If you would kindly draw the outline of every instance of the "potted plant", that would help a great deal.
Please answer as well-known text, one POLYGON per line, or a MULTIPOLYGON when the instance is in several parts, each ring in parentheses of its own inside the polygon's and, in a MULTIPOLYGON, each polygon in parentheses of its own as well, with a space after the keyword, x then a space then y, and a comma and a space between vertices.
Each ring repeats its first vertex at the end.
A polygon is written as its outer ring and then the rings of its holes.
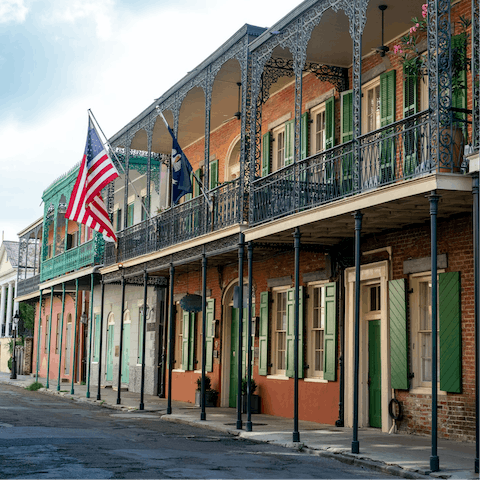
MULTIPOLYGON (((205 391, 206 395, 205 404, 206 407, 215 407, 217 404, 218 394, 217 390, 211 388, 211 379, 207 374, 205 377, 205 391)), ((200 407, 201 395, 201 388, 202 376, 197 379, 197 389, 195 395, 195 405, 200 407)))
MULTIPOLYGON (((251 413, 261 413, 261 403, 260 396, 254 394, 257 388, 257 384, 253 378, 251 378, 250 385, 251 410, 251 413)), ((242 409, 243 413, 247 413, 247 379, 246 377, 242 379, 242 409)))

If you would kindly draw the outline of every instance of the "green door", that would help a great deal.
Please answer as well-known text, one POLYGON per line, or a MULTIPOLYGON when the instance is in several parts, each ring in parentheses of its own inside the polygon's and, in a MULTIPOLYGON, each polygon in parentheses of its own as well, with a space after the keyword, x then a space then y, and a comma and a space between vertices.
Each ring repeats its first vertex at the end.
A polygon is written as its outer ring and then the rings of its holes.
POLYGON ((124 323, 123 342, 122 365, 122 370, 121 379, 122 383, 129 383, 129 363, 130 357, 129 353, 130 343, 130 329, 131 323, 124 323))
POLYGON ((238 356, 237 352, 238 348, 238 316, 239 310, 235 308, 231 308, 231 337, 230 360, 230 379, 229 402, 229 407, 234 408, 236 407, 237 390, 238 378, 238 356))
POLYGON ((110 324, 108 327, 107 336, 107 354, 106 377, 106 381, 113 381, 113 369, 114 347, 114 324, 110 324))
POLYGON ((381 428, 382 424, 381 417, 381 359, 380 336, 380 320, 368 321, 368 344, 369 342, 368 350, 369 368, 368 366, 369 403, 369 422, 371 427, 381 428))

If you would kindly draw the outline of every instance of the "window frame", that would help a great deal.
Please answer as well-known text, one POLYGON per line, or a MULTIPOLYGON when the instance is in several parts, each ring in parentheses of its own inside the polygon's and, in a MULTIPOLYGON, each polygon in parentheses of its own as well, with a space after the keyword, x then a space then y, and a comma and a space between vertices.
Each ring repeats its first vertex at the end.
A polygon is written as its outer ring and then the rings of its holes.
POLYGON ((329 381, 324 379, 324 373, 325 365, 324 361, 325 349, 325 324, 326 320, 325 301, 325 287, 330 282, 324 281, 317 282, 312 282, 307 284, 308 299, 307 312, 307 363, 309 367, 306 371, 305 381, 320 380, 327 382, 329 381), (323 328, 314 328, 314 311, 315 307, 314 302, 315 297, 314 292, 315 289, 321 289, 321 303, 320 308, 323 319, 323 328), (315 342, 315 332, 321 330, 323 331, 323 337, 321 353, 322 370, 315 370, 315 355, 316 351, 315 342))
POLYGON ((311 123, 310 132, 310 155, 315 155, 315 154, 326 150, 326 127, 327 123, 326 114, 326 102, 322 102, 321 104, 311 109, 310 114, 311 123), (323 112, 323 148, 319 149, 317 142, 317 115, 322 114, 323 112))
POLYGON ((381 89, 380 80, 381 76, 379 75, 363 85, 361 90, 362 96, 362 116, 361 135, 366 134, 374 131, 380 129, 381 119, 381 89), (378 111, 376 115, 378 115, 378 124, 375 128, 369 129, 368 126, 368 92, 375 89, 378 88, 378 111))
POLYGON ((288 379, 287 372, 287 338, 288 320, 287 316, 288 302, 288 290, 292 288, 291 286, 286 286, 272 289, 272 314, 270 318, 271 326, 270 356, 271 360, 270 374, 268 377, 277 377, 288 379), (278 295, 284 295, 285 303, 285 330, 277 330, 278 302, 278 295), (284 359, 285 368, 281 369, 277 368, 279 354, 278 345, 278 338, 277 333, 283 332, 285 340, 284 359))
POLYGON ((286 144, 286 128, 285 123, 272 130, 271 142, 273 142, 272 155, 272 172, 279 170, 285 166, 286 144), (283 143, 283 147, 281 150, 283 153, 283 161, 280 165, 279 154, 279 138, 281 138, 283 143))

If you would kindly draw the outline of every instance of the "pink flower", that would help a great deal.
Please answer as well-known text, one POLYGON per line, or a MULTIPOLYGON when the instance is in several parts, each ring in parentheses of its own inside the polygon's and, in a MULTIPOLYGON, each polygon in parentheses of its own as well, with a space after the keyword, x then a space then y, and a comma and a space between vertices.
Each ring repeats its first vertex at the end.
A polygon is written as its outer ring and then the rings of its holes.
POLYGON ((418 23, 416 23, 415 27, 418 28, 420 27, 420 24, 418 23))
POLYGON ((428 11, 428 4, 423 4, 422 7, 422 17, 425 18, 427 17, 428 11))
POLYGON ((417 28, 416 26, 412 26, 410 29, 410 34, 412 34, 416 32, 417 28))
POLYGON ((399 52, 401 49, 400 45, 395 45, 394 44, 393 49, 394 54, 400 53, 399 52))

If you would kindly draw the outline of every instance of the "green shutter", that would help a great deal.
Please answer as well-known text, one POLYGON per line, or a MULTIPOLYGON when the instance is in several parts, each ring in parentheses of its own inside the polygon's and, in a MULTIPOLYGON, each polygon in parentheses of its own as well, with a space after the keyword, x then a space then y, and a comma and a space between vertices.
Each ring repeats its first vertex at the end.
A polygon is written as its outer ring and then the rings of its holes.
MULTIPOLYGON (((242 374, 245 378, 246 374, 246 367, 247 361, 246 357, 247 353, 248 331, 248 309, 244 307, 243 311, 243 315, 242 340, 242 374)), ((254 351, 254 339, 252 336, 252 365, 253 367, 254 351)), ((252 305, 252 322, 255 315, 255 305, 252 305)), ((254 334, 254 332, 251 333, 254 334)))
POLYGON ((407 326, 406 292, 405 283, 405 279, 389 280, 389 310, 390 332, 390 348, 391 370, 391 388, 405 390, 409 390, 408 371, 408 349, 407 326))
POLYGON ((285 123, 285 166, 292 164, 294 161, 294 150, 295 128, 295 120, 291 120, 285 123))
POLYGON ((206 345, 206 372, 213 372, 213 352, 214 336, 214 332, 215 324, 214 326, 215 306, 215 299, 207 299, 206 320, 206 337, 205 341, 206 345))
MULTIPOLYGON (((341 140, 343 144, 353 139, 353 91, 351 90, 342 93, 341 102, 341 140)), ((341 171, 341 191, 343 194, 351 192, 353 189, 353 153, 347 153, 342 156, 341 171)))
POLYGON ((396 98, 395 85, 395 77, 396 73, 395 69, 380 75, 380 115, 381 117, 380 121, 381 127, 391 124, 395 121, 395 102, 396 98))
POLYGON ((268 333, 269 311, 269 292, 265 291, 260 294, 260 307, 259 330, 259 375, 268 375, 268 333))
POLYGON ((127 225, 128 227, 133 226, 134 222, 134 204, 132 203, 133 204, 129 204, 127 208, 127 215, 128 215, 127 219, 128 223, 127 225))
POLYGON ((337 368, 336 363, 337 355, 337 351, 336 306, 336 283, 329 283, 324 286, 325 290, 325 314, 324 337, 324 380, 335 381, 337 368))
MULTIPOLYGON (((403 86, 403 114, 404 118, 414 115, 418 112, 418 79, 416 67, 416 62, 405 62, 403 71, 404 75, 403 86)), ((415 172, 418 161, 418 137, 416 129, 405 131, 404 138, 404 152, 403 173, 405 177, 412 176, 415 172)), ((408 125, 408 127, 414 127, 413 123, 408 125)))
POLYGON ((101 332, 100 331, 100 314, 96 314, 95 317, 95 340, 93 361, 98 363, 99 359, 99 349, 101 332))
POLYGON ((335 147, 335 96, 331 96, 325 103, 325 137, 326 135, 325 148, 328 149, 335 147))
POLYGON ((301 159, 304 159, 308 157, 309 145, 308 141, 309 137, 309 113, 305 112, 301 117, 301 159))
POLYGON ((182 311, 183 322, 182 351, 182 370, 189 370, 189 355, 190 351, 189 346, 190 324, 190 316, 188 311, 182 311))
MULTIPOLYGON (((294 377, 294 331, 295 324, 294 320, 295 294, 295 288, 287 290, 287 318, 286 349, 286 375, 290 377, 294 377)), ((303 378, 304 369, 303 364, 303 287, 300 285, 299 300, 300 298, 299 319, 299 328, 298 351, 298 374, 299 378, 303 378)))
POLYGON ((210 189, 213 189, 217 187, 219 182, 218 165, 218 159, 217 159, 210 162, 210 189))
POLYGON ((262 146, 262 177, 270 174, 271 170, 271 132, 269 131, 263 135, 262 146))
POLYGON ((460 272, 439 273, 439 316, 440 338, 440 389, 452 393, 461 393, 462 383, 461 356, 461 320, 460 297, 460 272))
MULTIPOLYGON (((380 75, 380 121, 381 127, 391 124, 395 121, 395 104, 396 96, 395 85, 396 71, 392 70, 380 75)), ((379 183, 382 184, 390 182, 394 179, 395 143, 395 139, 390 136, 393 132, 389 129, 382 132, 382 136, 388 137, 380 143, 380 162, 379 183)))
POLYGON ((342 143, 348 142, 353 139, 353 90, 348 90, 350 91, 343 92, 341 99, 342 104, 341 117, 341 139, 342 143))
MULTIPOLYGON (((200 184, 195 178, 194 180, 194 185, 193 192, 193 196, 196 197, 200 195, 200 184)), ((201 175, 202 171, 201 168, 200 168, 195 171, 195 175, 200 181, 201 179, 201 175)))
POLYGON ((196 315, 194 312, 190 312, 189 315, 190 320, 189 333, 188 344, 189 342, 189 355, 188 370, 195 370, 196 368, 195 342, 196 320, 196 315))

